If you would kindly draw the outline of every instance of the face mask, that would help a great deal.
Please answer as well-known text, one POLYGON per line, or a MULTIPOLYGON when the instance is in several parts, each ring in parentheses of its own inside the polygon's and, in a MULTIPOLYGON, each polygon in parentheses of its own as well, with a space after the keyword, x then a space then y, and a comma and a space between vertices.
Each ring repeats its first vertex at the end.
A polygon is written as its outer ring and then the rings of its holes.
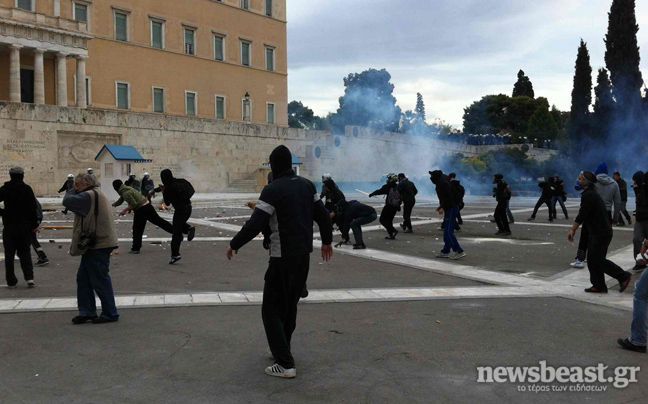
POLYGON ((577 181, 575 186, 575 190, 578 191, 582 191, 582 188, 580 182, 581 181, 577 181))

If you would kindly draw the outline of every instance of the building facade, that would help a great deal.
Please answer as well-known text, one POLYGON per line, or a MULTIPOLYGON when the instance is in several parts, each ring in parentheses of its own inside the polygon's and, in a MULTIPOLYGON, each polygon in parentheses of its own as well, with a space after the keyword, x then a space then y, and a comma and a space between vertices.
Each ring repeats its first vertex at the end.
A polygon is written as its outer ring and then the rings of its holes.
POLYGON ((0 100, 18 102, 86 108, 111 109, 145 113, 261 123, 287 126, 287 83, 286 0, 0 0, 0 100))

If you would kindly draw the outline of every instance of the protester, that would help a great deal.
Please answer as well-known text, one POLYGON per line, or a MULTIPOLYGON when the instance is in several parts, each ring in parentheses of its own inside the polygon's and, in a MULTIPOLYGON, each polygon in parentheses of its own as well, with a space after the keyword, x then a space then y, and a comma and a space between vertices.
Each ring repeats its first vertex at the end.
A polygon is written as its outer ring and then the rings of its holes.
POLYGON ((504 176, 501 174, 496 174, 493 180, 493 184, 495 184, 495 188, 493 190, 493 197, 496 198, 497 206, 495 210, 494 217, 498 227, 498 231, 495 236, 508 236, 512 235, 507 217, 506 210, 507 203, 511 197, 510 189, 508 185, 504 180, 504 176))
POLYGON ((403 216, 404 222, 400 225, 405 233, 412 233, 413 231, 411 220, 412 211, 416 203, 416 195, 418 194, 418 190, 413 182, 412 182, 406 177, 404 173, 400 173, 398 176, 398 184, 397 188, 400 193, 404 205, 403 216))
POLYGON ((195 227, 190 226, 187 222, 191 216, 192 210, 191 198, 194 194, 194 188, 187 180, 179 178, 174 178, 171 170, 166 169, 161 172, 162 183, 158 188, 154 189, 150 195, 153 197, 156 193, 162 192, 165 205, 174 207, 173 226, 173 233, 171 247, 172 250, 170 264, 174 264, 181 260, 180 249, 184 234, 188 235, 187 240, 192 241, 195 235, 195 227))
POLYGON ((614 172, 613 177, 614 181, 618 184, 619 188, 620 196, 621 200, 620 207, 620 214, 618 220, 618 226, 625 226, 625 223, 623 219, 624 215, 627 220, 629 225, 633 224, 632 223, 631 217, 627 210, 628 192, 627 188, 627 184, 625 180, 621 178, 620 172, 614 172))
POLYGON ((292 169, 292 158, 290 150, 284 146, 278 146, 269 157, 274 181, 264 188, 252 216, 230 243, 227 249, 227 257, 230 261, 234 254, 255 237, 269 224, 271 228, 270 262, 265 277, 262 310, 263 323, 271 352, 276 362, 265 369, 265 373, 271 376, 286 378, 296 378, 296 366, 291 350, 292 335, 296 327, 297 305, 308 276, 310 256, 313 250, 313 221, 317 222, 322 240, 321 254, 324 261, 329 261, 333 255, 332 242, 332 227, 329 214, 318 195, 315 186, 309 181, 296 175, 292 169))
POLYGON ((564 187, 564 180, 560 179, 558 175, 553 177, 554 179, 552 186, 552 194, 551 203, 553 215, 553 219, 557 219, 557 215, 556 204, 559 203, 563 212, 565 220, 569 220, 568 212, 565 205, 566 197, 566 193, 564 187))
MULTIPOLYGON (((569 265, 572 267, 578 269, 584 269, 586 265, 585 262, 588 248, 589 238, 589 233, 587 227, 583 225, 581 232, 576 258, 574 262, 569 265)), ((575 186, 575 190, 582 193, 583 189, 579 181, 577 181, 575 186)))
MULTIPOLYGON (((47 256, 37 238, 37 233, 32 232, 30 235, 30 239, 31 245, 34 249, 38 257, 38 260, 34 266, 39 267, 45 266, 49 264, 49 260, 47 256)), ((43 219, 43 214, 42 207, 39 201, 36 198, 37 216, 37 223, 39 229, 43 219)))
POLYGON ((143 196, 145 196, 151 203, 151 199, 149 195, 155 188, 153 180, 150 178, 150 174, 147 172, 145 172, 142 179, 141 186, 141 192, 143 196))
POLYGON ((173 235, 173 225, 159 216, 155 209, 143 195, 137 190, 124 184, 120 179, 113 181, 113 187, 120 197, 112 206, 117 207, 125 202, 129 205, 119 214, 124 215, 130 211, 134 211, 133 228, 132 226, 133 236, 133 242, 130 254, 139 254, 142 246, 142 240, 147 221, 167 232, 173 235))
MULTIPOLYGON (((633 319, 631 325, 631 334, 629 338, 625 339, 618 339, 617 342, 620 347, 627 350, 642 353, 646 353, 646 349, 648 334, 648 271, 644 271, 635 285, 633 305, 633 319)), ((648 260, 646 256, 648 249, 648 239, 643 244, 640 253, 644 260, 648 260)))
POLYGON ((20 167, 13 167, 9 170, 10 180, 0 187, 0 202, 4 202, 4 210, 2 215, 3 225, 3 242, 5 259, 6 281, 9 288, 13 288, 19 283, 15 275, 14 262, 16 254, 19 258, 24 278, 29 288, 35 287, 32 257, 31 259, 31 236, 39 231, 37 212, 37 200, 31 187, 24 182, 24 170, 20 167))
POLYGON ((94 325, 119 321, 119 314, 116 307, 112 282, 109 272, 111 253, 118 245, 110 203, 107 197, 99 188, 95 176, 88 174, 81 174, 76 177, 74 184, 74 190, 68 191, 62 203, 75 214, 70 252, 71 256, 81 256, 80 266, 77 275, 77 299, 79 314, 71 320, 76 325, 91 321, 94 325), (97 317, 95 298, 95 292, 101 302, 102 313, 97 317))
POLYGON ((608 174, 608 167, 606 163, 602 162, 597 167, 595 173, 597 177, 597 190, 604 202, 612 225, 617 225, 620 216, 621 206, 621 199, 619 186, 608 174))
POLYGON ((329 212, 331 218, 334 224, 336 224, 340 229, 342 226, 339 217, 335 215, 336 204, 341 201, 346 199, 344 194, 339 188, 332 178, 328 177, 323 184, 323 191, 321 195, 326 201, 325 206, 329 212))
POLYGON ((394 241, 398 232, 393 225, 393 221, 396 214, 401 209, 400 207, 402 202, 400 193, 398 192, 397 183, 398 178, 396 174, 391 173, 387 175, 386 183, 379 189, 371 193, 368 197, 372 197, 378 195, 387 195, 383 209, 380 216, 380 223, 388 231, 388 236, 384 238, 394 241))
POLYGON ((528 221, 532 221, 535 220, 537 213, 539 209, 543 204, 547 205, 549 212, 549 221, 553 223, 553 212, 551 204, 552 194, 551 183, 553 182, 552 177, 547 181, 543 181, 539 182, 539 186, 542 190, 541 196, 535 206, 532 214, 528 221))
MULTIPOLYGON (((74 179, 74 175, 72 174, 68 174, 66 181, 64 182, 62 186, 58 191, 58 193, 65 192, 67 193, 70 189, 73 189, 74 179)), ((67 214, 69 210, 65 209, 61 212, 64 214, 67 214)))
POLYGON ((125 185, 134 189, 139 192, 141 192, 141 183, 136 178, 136 174, 134 173, 130 173, 128 179, 125 183, 125 185))
POLYGON ((607 252, 613 236, 613 232, 604 201, 597 191, 598 178, 593 172, 585 171, 580 174, 578 180, 584 191, 582 195, 579 213, 572 228, 568 234, 568 240, 573 243, 575 233, 582 224, 589 230, 588 241, 588 251, 587 256, 592 286, 584 291, 590 293, 608 293, 604 273, 614 278, 620 283, 620 293, 626 290, 632 277, 631 273, 625 271, 607 258, 607 252))
POLYGON ((343 240, 339 245, 349 243, 349 230, 353 231, 355 242, 352 248, 358 250, 362 249, 366 249, 366 245, 364 244, 362 230, 361 226, 372 222, 377 219, 377 214, 374 208, 354 200, 347 202, 346 200, 338 201, 337 208, 337 212, 336 216, 340 217, 342 238, 343 240))
POLYGON ((636 259, 640 253, 641 247, 644 241, 648 239, 648 193, 645 191, 648 186, 645 182, 645 176, 643 172, 639 171, 633 175, 633 183, 632 187, 635 193, 636 201, 636 214, 633 241, 633 259, 637 260, 633 270, 638 271, 646 268, 645 262, 640 262, 636 259))
POLYGON ((440 206, 436 210, 439 214, 444 215, 444 247, 440 252, 436 254, 436 258, 449 258, 456 260, 466 257, 466 254, 459 244, 454 234, 454 228, 456 219, 458 212, 458 205, 453 191, 449 181, 449 177, 443 174, 441 170, 429 171, 431 181, 436 187, 436 191, 439 201, 440 206), (450 256, 451 249, 455 254, 450 256))

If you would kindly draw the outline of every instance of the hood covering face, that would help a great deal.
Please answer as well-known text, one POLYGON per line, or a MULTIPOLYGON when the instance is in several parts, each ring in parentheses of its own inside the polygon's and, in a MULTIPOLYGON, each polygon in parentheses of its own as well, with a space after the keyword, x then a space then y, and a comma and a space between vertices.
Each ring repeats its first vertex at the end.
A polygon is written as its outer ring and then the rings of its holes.
POLYGON ((642 185, 644 181, 644 173, 640 171, 638 171, 632 176, 633 181, 639 185, 642 185))
POLYGON ((286 146, 282 145, 274 149, 270 156, 270 163, 272 172, 275 179, 279 178, 280 175, 292 169, 292 155, 289 149, 286 146))
POLYGON ((601 162, 597 167, 595 173, 598 177, 599 174, 605 174, 607 175, 609 171, 608 168, 607 164, 605 162, 601 162))
POLYGON ((123 183, 121 180, 117 179, 115 180, 114 180, 112 184, 115 191, 119 193, 121 186, 122 188, 123 183))
POLYGON ((442 177, 443 173, 441 170, 437 170, 433 171, 430 171, 429 174, 430 174, 432 183, 436 184, 438 180, 442 177))
POLYGON ((170 184, 173 180, 174 178, 171 170, 167 169, 166 169, 162 171, 160 175, 161 177, 162 183, 166 185, 170 184))

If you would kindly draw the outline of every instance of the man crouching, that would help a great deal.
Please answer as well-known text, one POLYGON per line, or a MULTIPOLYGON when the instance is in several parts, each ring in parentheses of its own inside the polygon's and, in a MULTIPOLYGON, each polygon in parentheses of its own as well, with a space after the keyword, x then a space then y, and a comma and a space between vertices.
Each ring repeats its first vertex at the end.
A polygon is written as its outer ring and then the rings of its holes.
POLYGON ((116 307, 111 278, 109 274, 110 258, 111 252, 118 247, 118 239, 115 231, 111 205, 106 195, 99 189, 96 178, 89 174, 79 174, 74 180, 74 188, 68 191, 63 200, 63 205, 75 214, 70 255, 75 256, 81 256, 81 261, 77 276, 77 302, 80 314, 72 319, 73 324, 82 324, 90 321, 94 324, 100 324, 118 321, 119 315, 116 307), (102 311, 100 317, 96 315, 95 292, 101 301, 102 311))

